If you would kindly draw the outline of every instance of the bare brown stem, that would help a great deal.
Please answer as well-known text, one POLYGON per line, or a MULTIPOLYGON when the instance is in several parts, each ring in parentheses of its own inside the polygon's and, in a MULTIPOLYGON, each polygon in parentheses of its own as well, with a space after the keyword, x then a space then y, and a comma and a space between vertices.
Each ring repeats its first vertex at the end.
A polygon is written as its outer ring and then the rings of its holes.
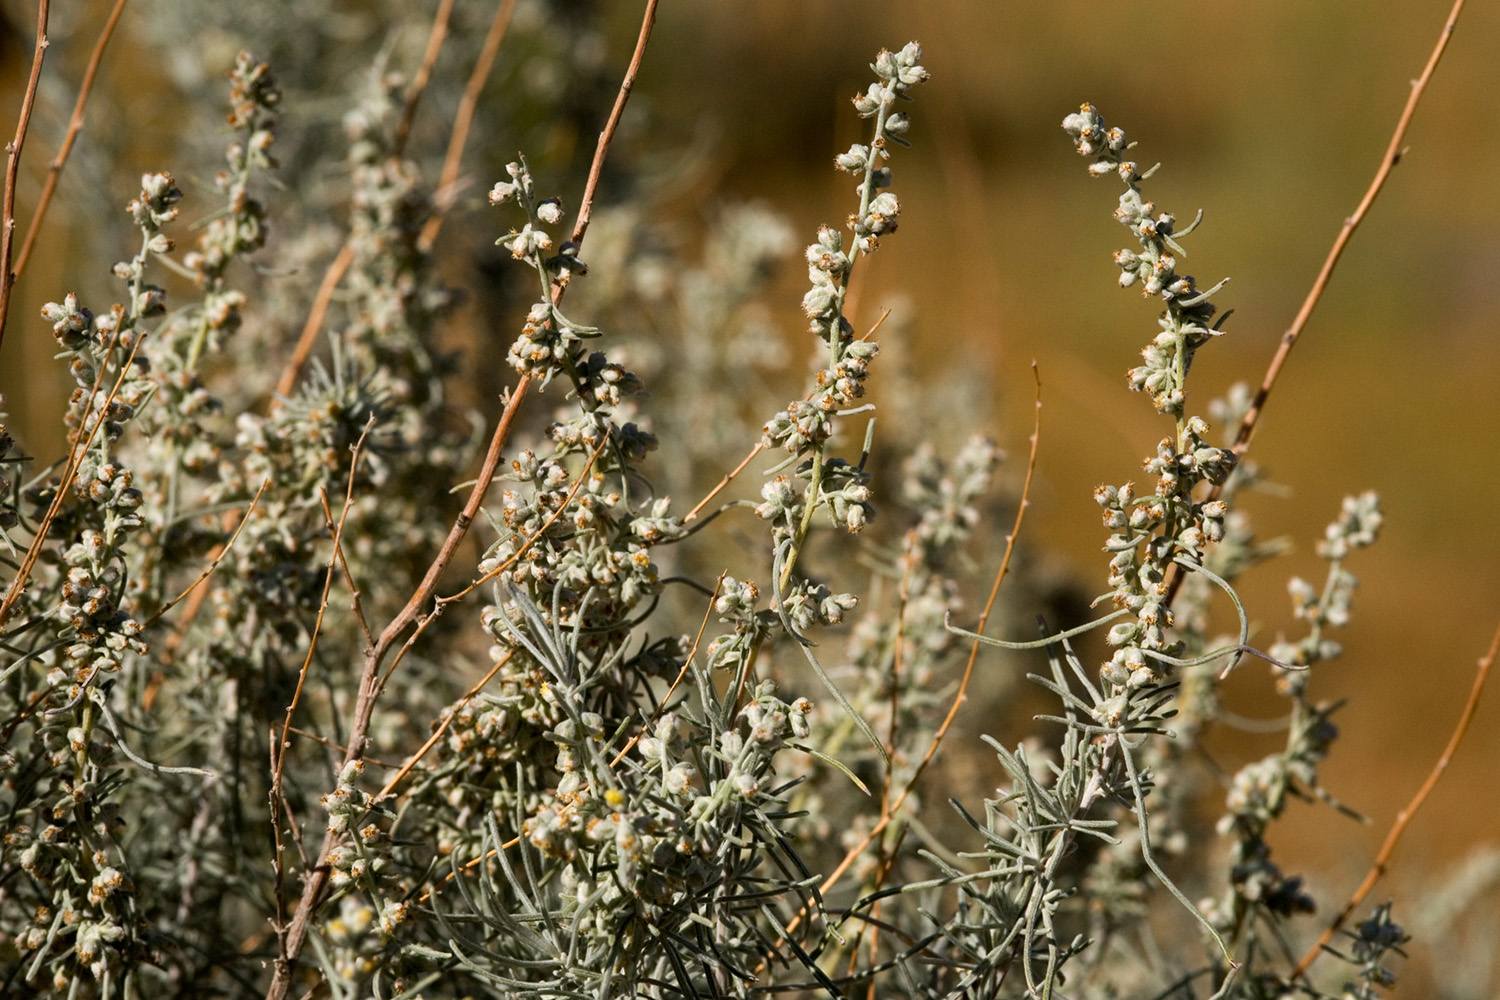
POLYGON ((199 588, 213 573, 232 549, 239 536, 248 522, 265 491, 272 483, 268 477, 262 483, 253 497, 235 529, 228 540, 214 552, 209 561, 196 579, 154 614, 143 624, 147 627, 153 625, 168 613, 179 603, 199 588))
POLYGON ((574 485, 560 505, 506 561, 473 581, 455 594, 434 598, 432 610, 418 618, 415 627, 379 680, 377 694, 383 688, 406 655, 420 637, 449 604, 456 603, 483 583, 498 576, 512 567, 544 535, 569 507, 585 482, 596 460, 611 440, 606 434, 576 478, 574 485))
POLYGON ((403 112, 396 126, 392 151, 394 156, 400 157, 405 149, 420 100, 430 80, 433 68, 447 38, 454 0, 441 0, 433 20, 422 61, 405 94, 403 112))
POLYGON ((67 131, 51 164, 14 267, 14 274, 17 278, 23 272, 41 228, 42 223, 73 145, 84 124, 84 110, 105 51, 128 0, 116 0, 101 30, 80 83, 79 93, 74 106, 67 131))
POLYGON ((326 270, 310 311, 292 355, 284 369, 275 389, 277 396, 289 397, 296 386, 297 379, 315 344, 332 297, 341 279, 353 262, 354 255, 353 246, 346 242, 326 270))
MULTIPOLYGON (((959 686, 948 711, 911 778, 894 802, 882 809, 881 817, 860 842, 848 851, 843 859, 824 880, 819 889, 819 895, 826 895, 870 844, 888 827, 915 788, 936 754, 964 702, 977 659, 980 643, 976 640, 972 645, 959 686)), ((1006 547, 976 630, 982 632, 998 597, 998 590, 1007 572, 1024 519, 1037 461, 1041 419, 1041 384, 1038 368, 1033 360, 1032 367, 1036 388, 1034 424, 1026 473, 1021 496, 1012 530, 1006 537, 1006 547)), ((789 934, 796 929, 809 910, 804 906, 786 925, 785 932, 789 934)))
POLYGON ((688 671, 700 645, 727 573, 722 571, 718 577, 712 593, 709 598, 702 622, 679 672, 659 702, 658 707, 639 732, 628 741, 610 762, 610 767, 614 768, 629 752, 650 729, 675 692, 688 671))
POLYGON ((765 447, 763 442, 758 442, 735 468, 723 477, 695 507, 691 509, 683 519, 683 523, 687 524, 695 519, 706 505, 735 479, 765 447))
POLYGON ((1251 407, 1242 420, 1234 446, 1235 454, 1242 454, 1247 449, 1263 407, 1289 355, 1325 290, 1333 272, 1353 234, 1365 217, 1404 152, 1402 144, 1418 105, 1433 74, 1446 49, 1466 0, 1456 0, 1421 75, 1412 82, 1410 94, 1372 181, 1355 210, 1344 222, 1308 294, 1290 326, 1283 335, 1251 407))
MULTIPOLYGON (((1247 451, 1265 404, 1288 358, 1328 285, 1333 272, 1355 231, 1363 220, 1405 151, 1402 144, 1426 88, 1446 49, 1466 0, 1455 0, 1435 45, 1420 76, 1412 82, 1409 96, 1372 181, 1352 214, 1346 218, 1314 282, 1291 324, 1283 334, 1250 407, 1242 419, 1232 448, 1236 456, 1241 456, 1247 451)), ((1184 571, 1174 564, 1167 599, 1169 606, 1185 577, 1184 571)), ((1224 489, 1221 483, 1212 489, 1206 499, 1217 499, 1224 489)))
MULTIPOLYGON (((347 753, 347 747, 336 741, 297 726, 293 726, 288 729, 289 733, 302 737, 341 753, 347 753)), ((389 770, 394 770, 402 766, 393 762, 367 755, 363 758, 378 767, 389 770)))
POLYGON ((1374 887, 1387 870, 1394 851, 1409 825, 1445 772, 1471 724, 1478 707, 1490 670, 1500 650, 1500 626, 1497 627, 1487 651, 1479 660, 1469 695, 1446 745, 1427 777, 1409 802, 1396 816, 1369 871, 1344 906, 1314 944, 1302 957, 1293 974, 1293 978, 1300 978, 1323 951, 1334 935, 1374 887))
MULTIPOLYGON (((495 428, 488 451, 468 500, 427 572, 406 605, 385 628, 365 657, 344 764, 362 758, 368 741, 368 729, 379 687, 379 670, 386 653, 431 598, 440 577, 463 540, 497 470, 503 447, 531 381, 522 377, 495 428)), ((307 869, 302 896, 284 936, 266 1000, 285 1000, 316 908, 328 883, 327 857, 337 841, 333 833, 326 833, 316 862, 307 869)))
POLYGON ((446 207, 451 204, 458 182, 463 152, 481 93, 492 69, 516 5, 516 0, 502 0, 497 9, 457 109, 436 191, 439 208, 426 222, 417 242, 418 249, 424 252, 431 251, 444 220, 446 207))
POLYGON ((435 599, 438 607, 459 601, 481 585, 509 569, 544 535, 569 508, 579 491, 585 483, 596 461, 609 442, 609 438, 605 437, 600 441, 576 476, 574 484, 562 502, 534 532, 516 550, 509 558, 493 569, 476 578, 462 589, 450 595, 435 599))
MULTIPOLYGON (((374 647, 368 652, 363 667, 349 739, 346 764, 363 756, 367 745, 369 724, 380 687, 380 666, 387 652, 432 598, 438 582, 467 533, 498 468, 503 447, 509 437, 517 412, 531 385, 530 377, 521 377, 495 427, 488 451, 467 501, 426 574, 407 603, 382 632, 374 647)), ((316 862, 305 870, 303 893, 280 946, 266 1000, 286 1000, 315 911, 321 901, 329 880, 327 860, 337 838, 326 832, 316 862)), ((597 145, 573 234, 573 242, 580 243, 586 231, 594 197, 607 153, 637 76, 655 20, 657 0, 648 0, 634 52, 610 115, 597 145)), ((567 283, 555 280, 551 291, 554 302, 561 298, 567 283)))
MULTIPOLYGON (((58 515, 76 476, 79 465, 104 423, 102 415, 113 403, 131 365, 144 340, 144 335, 138 335, 134 346, 122 365, 117 379, 95 418, 92 406, 108 369, 107 363, 101 363, 80 419, 78 432, 89 426, 90 417, 94 417, 92 430, 80 441, 73 442, 62 472, 57 492, 38 526, 31 544, 0 605, 0 628, 4 624, 19 598, 41 553, 52 525, 58 515)), ((106 359, 118 344, 120 331, 117 327, 105 352, 106 359)))
MULTIPOLYGON (((12 250, 15 225, 15 195, 22 152, 37 91, 45 52, 48 46, 47 33, 50 0, 39 0, 36 39, 32 65, 18 118, 15 136, 7 146, 7 163, 3 193, 3 201, 0 205, 0 345, 2 345, 12 289, 16 276, 12 269, 12 250)), ((5 620, 0 612, 0 625, 5 620)))
MULTIPOLYGON (((454 714, 450 714, 440 721, 427 741, 403 763, 400 768, 371 800, 372 805, 391 795, 395 788, 443 736, 450 724, 454 714)), ((464 707, 477 695, 510 659, 515 654, 509 650, 501 655, 489 671, 460 699, 455 707, 455 711, 464 707)))
MULTIPOLYGON (((290 744, 287 737, 311 667, 321 634, 334 578, 334 571, 341 549, 343 533, 348 514, 353 505, 353 496, 360 456, 365 441, 376 420, 372 415, 367 421, 353 449, 345 498, 332 540, 332 548, 307 652, 299 672, 294 692, 285 712, 280 742, 276 749, 272 775, 272 788, 273 802, 280 792, 286 754, 290 744)), ((320 498, 326 503, 326 495, 320 487, 320 498)))
MULTIPOLYGON (((438 186, 439 195, 451 190, 457 178, 462 152, 478 98, 494 62, 516 1, 503 0, 489 33, 458 110, 438 186)), ((275 389, 277 396, 289 396, 295 387, 297 378, 314 347, 333 294, 353 261, 353 247, 346 243, 328 267, 292 355, 284 369, 275 389)), ((417 104, 430 76, 431 60, 435 60, 445 36, 452 5, 451 0, 447 0, 435 18, 422 68, 408 90, 394 145, 395 156, 404 148, 417 104)), ((430 251, 442 223, 441 209, 427 221, 417 241, 418 250, 430 251)))
POLYGON ((658 0, 647 0, 636 45, 608 119, 596 145, 596 152, 591 165, 578 215, 572 235, 573 242, 580 243, 583 239, 589 224, 592 206, 608 148, 612 142, 640 69, 648 41, 655 23, 658 0))
MULTIPOLYGON (((374 644, 375 639, 367 618, 364 612, 360 588, 347 561, 347 556, 340 543, 333 549, 350 591, 351 601, 351 608, 366 644, 367 648, 374 644)), ((326 494, 320 494, 320 500, 325 518, 325 524, 333 537, 339 537, 342 529, 342 522, 350 507, 347 501, 339 520, 339 524, 335 525, 331 510, 328 505, 326 494)))

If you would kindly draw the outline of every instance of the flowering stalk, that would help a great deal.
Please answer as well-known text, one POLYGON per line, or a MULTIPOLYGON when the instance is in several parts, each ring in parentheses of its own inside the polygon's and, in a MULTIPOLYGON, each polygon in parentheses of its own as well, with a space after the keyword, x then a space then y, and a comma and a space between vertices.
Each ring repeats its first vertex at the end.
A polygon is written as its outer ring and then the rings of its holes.
MULTIPOLYGON (((872 744, 884 755, 883 744, 827 675, 803 636, 811 625, 838 623, 855 603, 854 595, 833 595, 820 585, 794 582, 793 573, 817 510, 825 509, 832 524, 857 534, 875 513, 864 465, 828 455, 827 443, 834 433, 836 417, 854 414, 878 346, 868 340, 856 340, 854 328, 843 313, 853 267, 860 256, 877 250, 880 236, 896 230, 900 204, 888 189, 893 175, 882 163, 890 157, 890 144, 907 145, 908 117, 895 110, 898 101, 910 100, 909 88, 928 80, 919 45, 912 42, 896 53, 882 50, 872 67, 879 80, 853 99, 858 115, 876 120, 870 145, 856 144, 835 159, 838 169, 858 176, 859 210, 848 219, 854 242, 846 252, 842 234, 829 226, 820 227, 817 241, 806 250, 811 287, 801 302, 812 332, 827 346, 828 364, 816 373, 814 390, 808 398, 794 401, 764 425, 762 443, 789 453, 771 472, 775 476, 764 485, 756 514, 772 524, 773 608, 786 632, 798 641, 810 666, 872 744), (775 474, 790 467, 791 475, 775 474)), ((754 642, 745 664, 751 664, 764 634, 754 642)))
POLYGON ((806 252, 811 286, 802 303, 812 333, 826 344, 828 364, 817 372, 812 397, 794 402, 764 425, 763 444, 781 448, 791 455, 776 468, 796 467, 794 476, 807 482, 800 492, 786 476, 767 483, 758 515, 772 522, 778 602, 784 601, 799 554, 817 510, 826 507, 834 524, 857 533, 873 513, 864 470, 828 456, 826 446, 834 431, 834 417, 850 413, 863 392, 869 364, 879 349, 872 341, 855 341, 855 331, 843 312, 853 268, 860 256, 878 250, 880 236, 896 231, 900 203, 890 190, 891 170, 881 164, 890 157, 890 144, 910 145, 903 137, 909 128, 909 118, 895 110, 898 101, 910 101, 909 88, 928 79, 917 43, 910 43, 897 54, 882 50, 872 67, 880 79, 853 100, 859 116, 876 120, 870 145, 856 144, 835 159, 838 169, 858 176, 859 210, 848 220, 855 239, 847 252, 840 232, 825 225, 806 252))

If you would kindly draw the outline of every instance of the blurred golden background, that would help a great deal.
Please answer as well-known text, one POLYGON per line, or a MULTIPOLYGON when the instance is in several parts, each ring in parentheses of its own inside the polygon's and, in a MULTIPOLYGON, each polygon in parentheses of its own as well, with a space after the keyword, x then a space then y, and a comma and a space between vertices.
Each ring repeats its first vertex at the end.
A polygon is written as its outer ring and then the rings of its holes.
MULTIPOLYGON (((857 326, 872 323, 887 289, 912 300, 917 340, 898 351, 940 397, 940 374, 958 364, 985 377, 992 412, 951 412, 941 435, 987 430, 1004 444, 1018 484, 1031 428, 1033 358, 1044 386, 1041 452, 1024 537, 1090 592, 1103 589, 1102 531, 1091 491, 1102 480, 1140 479, 1139 464, 1167 428, 1122 377, 1155 330, 1156 307, 1117 287, 1110 254, 1129 240, 1111 216, 1120 187, 1115 179, 1090 180, 1059 123, 1086 100, 1138 142, 1137 159, 1162 165, 1146 193, 1184 221, 1201 207, 1206 219, 1187 245, 1200 286, 1233 277, 1215 302, 1234 311, 1225 336, 1198 355, 1195 410, 1239 380, 1257 383, 1346 216, 1364 193, 1450 6, 1445 2, 1358 4, 1018 3, 918 0, 701 0, 664 4, 634 101, 644 129, 674 144, 700 143, 709 164, 695 181, 725 200, 764 199, 786 214, 805 243, 820 223, 842 223, 853 181, 832 169, 832 157, 860 135, 847 99, 863 87, 874 51, 919 39, 931 77, 912 107, 912 146, 893 161, 902 225, 873 261, 857 326)), ((1500 215, 1500 8, 1480 3, 1466 11, 1407 138, 1408 150, 1345 256, 1270 401, 1251 453, 1285 491, 1247 499, 1262 538, 1289 538, 1295 551, 1249 577, 1241 589, 1263 647, 1282 631, 1298 635, 1284 587, 1289 574, 1323 578, 1313 546, 1347 494, 1377 489, 1387 514, 1382 541, 1349 561, 1361 582, 1343 659, 1319 671, 1312 688, 1320 697, 1350 699, 1323 780, 1336 796, 1374 821, 1363 829, 1323 807, 1295 806, 1276 841, 1283 868, 1313 872, 1315 894, 1334 901, 1351 889, 1447 740, 1500 610, 1500 215)), ((1409 832, 1376 899, 1427 885, 1500 830, 1500 693, 1490 692, 1450 772, 1409 832)), ((74 218, 18 289, 0 362, 0 384, 19 434, 56 417, 62 380, 49 368, 52 343, 35 310, 81 280, 69 272, 68 251, 90 237, 74 218)), ((6 5, 12 35, 0 51, 0 127, 9 137, 29 56, 27 4, 6 5)), ((1279 708, 1264 671, 1247 664, 1231 683, 1228 708, 1259 718, 1279 708)), ((134 64, 130 38, 151 14, 146 3, 128 13, 109 74, 110 87, 145 86, 153 71, 134 64)), ((622 67, 635 37, 640 3, 602 4, 611 63, 622 67)), ((778 315, 796 344, 802 268, 787 263, 778 315)), ((1274 748, 1276 736, 1223 750, 1226 769, 1274 748)), ((25 154, 37 172, 54 148, 34 137, 25 154)), ((168 135, 170 108, 148 113, 168 135)), ((430 3, 406 30, 420 36, 430 3)), ((95 111, 120 103, 105 90, 95 111)))

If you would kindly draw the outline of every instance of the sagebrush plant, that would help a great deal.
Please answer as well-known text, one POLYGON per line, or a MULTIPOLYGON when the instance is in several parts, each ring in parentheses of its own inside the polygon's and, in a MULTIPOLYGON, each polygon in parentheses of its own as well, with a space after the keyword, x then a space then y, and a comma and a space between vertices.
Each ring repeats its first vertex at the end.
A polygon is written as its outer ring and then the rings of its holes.
POLYGON ((1188 227, 1147 201, 1127 141, 1088 104, 1062 123, 1092 173, 1124 182, 1116 215, 1139 246, 1115 253, 1121 283, 1159 301, 1160 325, 1128 379, 1172 425, 1143 464, 1149 483, 1100 486, 1108 562, 1097 621, 1056 623, 1033 643, 981 637, 1016 625, 987 592, 1003 569, 966 556, 996 553, 1000 450, 989 439, 933 440, 928 427, 874 428, 866 388, 880 374, 876 326, 847 315, 855 272, 898 229, 893 167, 928 72, 916 43, 878 54, 853 108, 870 132, 834 161, 857 181, 846 224, 820 226, 804 254, 813 375, 784 403, 731 393, 748 381, 785 391, 766 278, 791 241, 788 225, 762 205, 721 209, 698 264, 639 208, 603 205, 590 242, 550 173, 518 155, 489 189, 487 223, 524 280, 499 286, 525 306, 519 335, 456 335, 458 295, 437 278, 438 228, 461 194, 438 183, 411 136, 416 90, 383 53, 343 113, 343 150, 299 147, 292 177, 272 153, 292 107, 269 64, 244 51, 229 66, 229 142, 215 197, 162 171, 145 174, 127 208, 137 239, 113 270, 119 301, 96 313, 70 292, 43 310, 76 387, 64 410, 66 454, 34 458, 0 427, 0 516, 6 572, 0 698, 0 979, 7 996, 558 996, 1380 996, 1405 933, 1381 905, 1315 973, 1297 967, 1288 944, 1315 903, 1305 882, 1273 862, 1266 834, 1293 795, 1338 804, 1318 780, 1337 709, 1307 696, 1308 672, 1337 656, 1355 585, 1345 561, 1379 533, 1374 495, 1349 498, 1319 546, 1328 579, 1288 586, 1307 634, 1255 648, 1234 581, 1271 555, 1235 503, 1261 474, 1231 446, 1249 391, 1201 406, 1228 437, 1218 443, 1187 392, 1193 355, 1222 333, 1208 290, 1178 270, 1188 227), (1047 650, 1045 735, 958 748, 949 730, 981 644, 1047 650), (1217 682, 1247 655, 1246 669, 1272 669, 1289 704, 1286 748, 1233 774, 1221 796, 1189 752, 1218 715, 1217 682), (505 454, 500 483, 463 510, 486 420, 463 401, 476 356, 515 373, 489 454, 505 454), (301 363, 284 320, 313 310, 318 277, 301 266, 339 254, 338 295, 322 301, 322 352, 301 363), (938 747, 990 769, 993 799, 949 798, 927 769, 938 747), (635 323, 659 339, 634 345, 661 386, 627 368, 611 326, 635 323), (1109 658, 1091 669, 1070 640, 1104 626, 1109 658), (470 522, 480 550, 468 563, 451 557, 470 522), (1215 594, 1236 622, 1227 639, 1213 632, 1215 594), (656 484, 693 490, 730 479, 697 504, 656 484), (299 267, 267 267, 268 245, 299 267), (312 194, 337 169, 346 187, 312 194), (275 236, 283 217, 306 230, 275 236))

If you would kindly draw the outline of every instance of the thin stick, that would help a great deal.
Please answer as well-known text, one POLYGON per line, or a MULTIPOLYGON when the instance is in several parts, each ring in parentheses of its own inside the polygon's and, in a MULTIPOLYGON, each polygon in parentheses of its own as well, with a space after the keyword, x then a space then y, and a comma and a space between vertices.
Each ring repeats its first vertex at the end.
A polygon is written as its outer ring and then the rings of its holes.
POLYGON ((631 738, 610 763, 611 770, 619 763, 649 730, 664 709, 689 669, 700 645, 727 572, 721 572, 708 602, 702 622, 689 651, 679 672, 660 701, 657 709, 646 721, 640 732, 631 738))
MULTIPOLYGON (((353 447, 345 500, 333 535, 332 546, 322 591, 307 651, 290 701, 287 706, 280 740, 276 750, 272 778, 273 789, 280 790, 286 753, 290 745, 288 736, 316 651, 328 605, 342 543, 342 538, 348 515, 353 506, 353 498, 359 460, 366 439, 377 419, 372 415, 366 422, 360 436, 353 447)), ((319 495, 326 505, 326 494, 320 486, 319 495)))
MULTIPOLYGON (((1246 453, 1265 404, 1290 354, 1323 294, 1334 270, 1354 232, 1362 221, 1405 151, 1401 145, 1428 83, 1446 49, 1466 0, 1456 0, 1420 77, 1412 81, 1410 94, 1373 179, 1353 214, 1346 218, 1313 284, 1292 323, 1284 333, 1252 403, 1242 419, 1232 449, 1237 457, 1246 453)), ((1186 572, 1174 565, 1167 596, 1169 606, 1182 583, 1186 572)), ((1211 501, 1222 495, 1223 483, 1212 488, 1206 499, 1211 501)))
POLYGON ((395 130, 392 155, 401 156, 408 140, 419 102, 430 80, 433 68, 447 37, 454 0, 441 0, 430 30, 428 42, 422 61, 407 90, 404 100, 403 112, 395 130))
MULTIPOLYGON (((292 726, 288 731, 292 734, 306 738, 343 754, 347 751, 347 747, 333 740, 297 726, 292 726)), ((378 767, 389 770, 400 766, 393 762, 379 759, 372 756, 367 756, 363 759, 370 761, 378 767)))
POLYGON ((454 594, 435 598, 433 610, 418 618, 416 626, 398 651, 378 683, 377 694, 382 690, 406 655, 419 639, 449 604, 457 602, 485 582, 499 575, 514 566, 566 511, 586 480, 595 461, 610 440, 607 434, 595 449, 568 494, 557 508, 507 560, 454 594))
POLYGON ((573 243, 581 243, 589 224, 593 201, 608 149, 620 122, 642 62, 647 44, 655 22, 658 0, 648 0, 643 16, 637 43, 614 104, 597 144, 572 237, 573 243))
MULTIPOLYGON (((307 677, 320 633, 333 578, 333 571, 340 551, 342 534, 352 502, 360 449, 374 423, 372 416, 366 423, 354 448, 345 500, 333 537, 333 547, 307 655, 299 672, 292 698, 287 707, 279 739, 273 726, 271 730, 270 759, 271 787, 268 795, 274 842, 273 868, 276 890, 276 913, 275 928, 279 943, 278 953, 284 953, 288 946, 289 933, 285 933, 284 872, 281 859, 284 849, 281 820, 284 816, 292 826, 293 840, 304 870, 309 867, 302 836, 295 826, 295 816, 285 796, 283 781, 285 760, 293 718, 307 677)), ((326 496, 320 487, 320 497, 326 502, 326 496)), ((319 865, 323 865, 326 859, 320 855, 319 865)))
POLYGON ((439 608, 458 601, 486 582, 515 565, 567 510, 586 481, 603 449, 610 443, 607 434, 602 439, 576 477, 572 488, 557 508, 516 550, 510 557, 493 569, 476 578, 462 589, 450 595, 437 598, 435 603, 439 608))
MULTIPOLYGON (((271 926, 280 942, 285 942, 282 928, 286 927, 285 912, 286 901, 285 882, 285 870, 282 860, 285 851, 285 847, 280 816, 293 814, 290 806, 282 792, 274 791, 270 799, 270 815, 273 840, 273 854, 271 860, 273 872, 273 894, 275 913, 271 926)), ((268 730, 268 769, 274 770, 277 758, 276 733, 273 727, 268 730)), ((284 943, 278 949, 284 948, 284 943)))
MULTIPOLYGON (((486 580, 490 579, 514 565, 560 516, 568 508, 592 465, 608 442, 607 437, 594 452, 571 492, 558 508, 508 560, 455 594, 437 599, 436 604, 440 607, 459 600, 486 580)), ((436 743, 449 726, 454 715, 450 714, 439 722, 430 738, 408 760, 373 799, 372 804, 390 795, 394 788, 436 743)), ((508 650, 483 678, 460 699, 457 707, 461 708, 473 699, 514 654, 514 650, 508 650)), ((435 613, 423 618, 413 638, 437 617, 435 613)), ((669 697, 686 670, 686 664, 667 693, 669 697)), ((633 739, 611 765, 616 764, 634 743, 633 739)), ((408 640, 397 659, 410 648, 413 640, 408 640)), ((689 663, 696 650, 698 644, 696 640, 688 656, 689 663)), ((395 669, 395 661, 381 682, 388 680, 391 670, 395 669)), ((701 640, 704 629, 700 628, 697 639, 701 640)))
MULTIPOLYGON (((386 653, 405 630, 417 620, 419 611, 432 598, 439 578, 451 561, 478 511, 497 470, 504 445, 508 439, 515 417, 530 381, 523 376, 498 422, 479 474, 468 499, 426 574, 405 606, 385 628, 367 655, 356 711, 355 730, 362 731, 366 729, 380 685, 378 676, 379 666, 386 653)), ((363 753, 363 734, 360 739, 350 738, 350 761, 363 753)))
POLYGON ((765 446, 761 441, 755 445, 742 461, 715 486, 709 492, 682 520, 685 525, 694 520, 706 505, 749 465, 765 446))
POLYGON ((99 35, 81 81, 79 92, 65 136, 51 164, 14 268, 16 278, 23 272, 41 227, 42 222, 56 189, 61 172, 68 159, 73 145, 84 124, 84 110, 105 50, 128 0, 116 0, 99 35))
POLYGON ((417 248, 424 252, 430 251, 440 230, 458 180, 463 152, 478 102, 495 61, 516 5, 516 0, 501 0, 457 109, 436 191, 439 208, 425 223, 417 242, 417 248))
MULTIPOLYGON (((278 396, 288 397, 295 388, 298 375, 312 353, 333 295, 354 260, 353 246, 346 242, 327 269, 297 343, 274 390, 278 396)), ((440 192, 453 184, 473 111, 472 102, 476 102, 493 61, 515 0, 505 0, 502 9, 504 23, 497 14, 458 112, 438 188, 440 192)), ((451 0, 446 0, 435 18, 423 64, 407 93, 402 119, 398 123, 392 154, 399 156, 409 136, 411 120, 431 72, 431 64, 443 42, 452 5, 451 0)), ((434 215, 426 224, 418 240, 418 250, 429 251, 441 224, 440 215, 434 215)))
MULTIPOLYGON (((388 650, 417 617, 419 611, 431 599, 439 579, 464 539, 496 472, 504 444, 508 439, 517 412, 531 385, 531 378, 523 376, 513 391, 493 433, 491 443, 469 497, 435 559, 405 607, 391 621, 367 655, 364 664, 351 728, 346 764, 363 756, 368 740, 368 730, 380 684, 380 665, 388 650)), ((286 1000, 316 907, 320 903, 329 880, 327 861, 337 839, 332 833, 326 833, 315 864, 305 867, 304 889, 280 946, 266 1000, 286 1000)), ((573 235, 573 242, 580 243, 587 228, 593 200, 603 164, 640 67, 655 20, 657 0, 648 0, 634 53, 612 111, 597 145, 573 235)), ((565 291, 566 281, 556 280, 551 290, 554 304, 565 291)))
POLYGON ((289 397, 296 386, 297 379, 315 344, 332 297, 341 279, 353 262, 354 256, 353 246, 346 241, 326 271, 292 355, 284 369, 275 389, 276 396, 289 397))
MULTIPOLYGON (((335 553, 351 594, 351 609, 354 614, 367 648, 376 641, 363 608, 360 588, 347 561, 347 556, 340 544, 335 546, 335 553)), ((332 535, 336 535, 337 531, 332 514, 327 502, 326 493, 320 493, 319 497, 325 518, 325 524, 332 535)), ((347 515, 347 504, 340 520, 347 515)))
MULTIPOLYGON (((967 688, 971 680, 980 644, 974 641, 959 686, 949 710, 909 781, 895 801, 887 808, 882 810, 882 816, 860 842, 850 850, 820 886, 819 895, 826 895, 858 857, 886 828, 914 789, 935 755, 966 698, 967 688)), ((1023 522, 1038 456, 1041 416, 1041 385, 1038 368, 1033 360, 1032 367, 1036 388, 1034 424, 1026 473, 1021 498, 1011 532, 1007 535, 1005 551, 980 619, 977 631, 982 631, 998 596, 998 590, 1007 572, 1023 522)), ((787 924, 785 933, 790 934, 799 924, 809 910, 805 905, 787 924)))
POLYGON ((512 657, 515 650, 506 650, 485 676, 478 682, 458 701, 454 712, 442 719, 430 737, 401 767, 387 782, 383 788, 370 800, 372 806, 378 803, 391 794, 394 789, 431 749, 442 736, 459 710, 466 706, 488 683, 512 657))
POLYGON ((1334 269, 1354 232, 1363 220, 1404 151, 1402 143, 1427 85, 1444 53, 1466 0, 1456 0, 1420 77, 1411 83, 1411 92, 1372 182, 1352 215, 1346 218, 1314 283, 1291 325, 1283 335, 1251 407, 1242 420, 1234 446, 1237 455, 1242 454, 1248 447, 1262 409, 1292 349, 1322 296, 1334 269))
POLYGON ((3 207, 0 211, 0 345, 3 341, 11 291, 16 275, 12 270, 12 248, 15 224, 14 215, 15 194, 22 152, 34 103, 45 53, 48 46, 47 31, 50 0, 39 0, 36 42, 30 74, 19 114, 15 136, 7 146, 8 156, 3 195, 3 207))
POLYGON ((264 480, 252 499, 231 536, 211 559, 196 579, 146 621, 145 626, 149 627, 166 615, 179 603, 206 581, 232 549, 264 493, 272 481, 269 477, 264 480))
POLYGON ((0 605, 0 627, 4 624, 19 598, 39 557, 49 532, 70 490, 82 460, 104 423, 104 416, 114 401, 145 338, 145 334, 140 334, 121 367, 119 376, 96 416, 92 406, 107 371, 108 358, 118 344, 121 330, 116 328, 106 349, 79 423, 78 433, 87 427, 90 417, 95 417, 92 429, 82 442, 73 444, 61 475, 58 490, 37 528, 35 536, 0 605))
POLYGON ((1476 712, 1490 670, 1500 650, 1500 626, 1499 625, 1485 654, 1479 659, 1471 690, 1447 744, 1424 781, 1410 801, 1397 815, 1369 871, 1348 901, 1312 947, 1303 955, 1293 974, 1294 978, 1303 976, 1342 925, 1365 898, 1388 869, 1390 858, 1408 826, 1445 772, 1468 729, 1476 712))

